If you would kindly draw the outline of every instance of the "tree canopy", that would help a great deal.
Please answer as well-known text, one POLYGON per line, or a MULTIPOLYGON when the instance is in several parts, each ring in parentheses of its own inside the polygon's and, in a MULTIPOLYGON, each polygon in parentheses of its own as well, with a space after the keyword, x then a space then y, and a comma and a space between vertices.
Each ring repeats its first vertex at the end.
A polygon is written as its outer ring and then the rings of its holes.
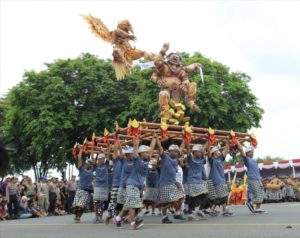
MULTIPOLYGON (((124 127, 130 118, 158 122, 159 107, 158 100, 159 87, 149 80, 154 69, 140 70, 137 65, 130 75, 120 82, 116 80, 114 71, 110 60, 104 60, 90 54, 83 54, 74 59, 61 59, 46 64, 47 69, 39 72, 31 71, 25 72, 22 82, 11 89, 6 98, 1 100, 6 102, 5 116, 0 116, 2 126, 1 135, 3 142, 10 145, 14 148, 11 162, 15 171, 28 170, 31 166, 35 171, 37 177, 46 173, 51 168, 63 170, 67 161, 72 161, 70 151, 76 141, 82 142, 86 136, 90 138, 93 132, 100 135, 105 128, 113 129, 115 120, 124 127)), ((200 127, 212 127, 212 128, 245 132, 252 127, 259 127, 263 112, 258 103, 248 84, 251 79, 247 74, 238 72, 231 72, 229 67, 209 59, 198 53, 191 56, 182 52, 183 60, 186 64, 199 62, 203 65, 203 69, 205 82, 204 87, 200 82, 199 72, 191 75, 190 80, 198 83, 197 102, 202 112, 186 112, 191 115, 191 124, 200 127)))

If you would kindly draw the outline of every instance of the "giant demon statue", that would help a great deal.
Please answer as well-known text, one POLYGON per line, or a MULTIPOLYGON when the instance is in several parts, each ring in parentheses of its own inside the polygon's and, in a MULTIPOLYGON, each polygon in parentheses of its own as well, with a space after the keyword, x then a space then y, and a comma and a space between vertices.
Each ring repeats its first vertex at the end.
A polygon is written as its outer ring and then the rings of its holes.
POLYGON ((152 81, 162 86, 163 90, 160 92, 159 97, 160 106, 164 109, 164 106, 169 104, 170 99, 172 99, 176 102, 180 102, 180 99, 184 99, 189 106, 194 110, 199 110, 199 107, 195 104, 197 85, 195 82, 189 82, 188 74, 202 67, 200 63, 194 63, 190 65, 186 66, 183 65, 180 56, 174 53, 170 53, 165 61, 164 57, 166 53, 169 48, 169 44, 165 43, 158 56, 154 57, 154 63, 156 68, 151 78, 152 81))

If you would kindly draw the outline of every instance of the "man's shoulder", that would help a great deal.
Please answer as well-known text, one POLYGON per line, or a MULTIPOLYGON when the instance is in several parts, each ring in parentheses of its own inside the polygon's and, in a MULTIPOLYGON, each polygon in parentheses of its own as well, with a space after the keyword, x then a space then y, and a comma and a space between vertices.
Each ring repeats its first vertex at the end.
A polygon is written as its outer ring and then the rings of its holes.
POLYGON ((163 160, 164 159, 170 158, 169 154, 165 152, 164 151, 161 155, 161 159, 163 160))

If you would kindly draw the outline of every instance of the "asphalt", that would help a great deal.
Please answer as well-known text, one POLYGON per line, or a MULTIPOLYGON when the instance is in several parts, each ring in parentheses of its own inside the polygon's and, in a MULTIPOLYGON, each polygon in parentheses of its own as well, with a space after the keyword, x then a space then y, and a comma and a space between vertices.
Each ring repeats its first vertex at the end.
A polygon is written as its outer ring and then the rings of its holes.
POLYGON ((6 221, 0 222, 0 238, 72 238, 87 237, 92 238, 96 237, 123 238, 131 237, 156 238, 190 238, 194 237, 201 238, 211 238, 215 237, 220 238, 226 237, 235 238, 258 237, 274 238, 278 237, 283 238, 300 238, 300 203, 281 203, 279 204, 264 204, 263 209, 267 210, 268 214, 255 215, 251 214, 246 206, 233 206, 229 209, 236 214, 232 217, 225 217, 221 216, 215 217, 208 217, 208 219, 195 222, 179 221, 173 219, 174 223, 169 225, 165 224, 161 224, 161 216, 144 216, 144 226, 139 230, 134 231, 130 230, 128 225, 124 225, 122 229, 116 229, 113 224, 108 225, 102 224, 92 224, 93 213, 84 214, 80 224, 74 224, 72 216, 51 217, 6 221))

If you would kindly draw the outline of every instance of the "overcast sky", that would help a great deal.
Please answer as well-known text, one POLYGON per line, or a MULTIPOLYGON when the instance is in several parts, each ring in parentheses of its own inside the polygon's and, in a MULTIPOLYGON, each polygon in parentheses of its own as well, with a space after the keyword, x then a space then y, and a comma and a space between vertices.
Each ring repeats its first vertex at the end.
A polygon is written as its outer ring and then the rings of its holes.
POLYGON ((252 90, 259 100, 259 104, 266 110, 261 124, 262 128, 250 130, 258 136, 258 148, 255 155, 261 157, 268 155, 280 156, 286 159, 300 158, 299 126, 300 108, 300 66, 300 1, 193 1, 86 1, 27 1, 1 0, 1 47, 0 96, 5 94, 9 89, 21 81, 24 71, 33 69, 38 71, 44 69, 44 63, 60 58, 74 58, 83 52, 89 52, 103 58, 111 58, 111 48, 108 44, 93 36, 80 15, 90 13, 95 16, 102 19, 109 29, 113 30, 120 19, 129 19, 133 26, 138 40, 133 44, 138 48, 151 52, 158 52, 163 42, 170 42, 170 51, 201 52, 205 56, 229 66, 232 71, 241 71, 249 74, 252 78, 250 85, 252 90))

